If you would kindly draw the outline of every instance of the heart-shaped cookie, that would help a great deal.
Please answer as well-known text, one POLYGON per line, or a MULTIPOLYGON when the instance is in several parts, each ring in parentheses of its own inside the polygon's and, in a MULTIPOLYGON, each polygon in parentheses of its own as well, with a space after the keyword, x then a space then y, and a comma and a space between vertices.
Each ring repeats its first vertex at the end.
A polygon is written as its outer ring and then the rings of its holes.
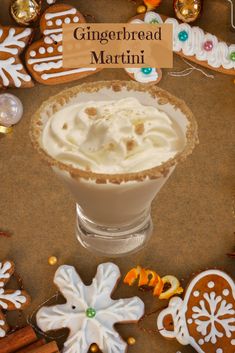
POLYGON ((62 41, 63 37, 62 30, 62 25, 65 23, 82 23, 86 22, 81 13, 73 6, 62 4, 58 4, 50 7, 45 11, 41 18, 40 25, 41 32, 43 36, 41 39, 33 43, 28 49, 26 53, 26 64, 28 69, 35 80, 43 84, 52 85, 73 81, 94 73, 100 70, 95 68, 87 68, 67 69, 63 68, 62 55, 63 50, 62 41))
POLYGON ((158 329, 163 336, 169 338, 176 338, 181 344, 185 345, 189 344, 199 353, 235 353, 235 284, 231 277, 219 270, 212 270, 202 272, 192 279, 187 288, 183 301, 180 297, 175 297, 170 300, 168 307, 161 312, 158 317, 157 322, 158 329))

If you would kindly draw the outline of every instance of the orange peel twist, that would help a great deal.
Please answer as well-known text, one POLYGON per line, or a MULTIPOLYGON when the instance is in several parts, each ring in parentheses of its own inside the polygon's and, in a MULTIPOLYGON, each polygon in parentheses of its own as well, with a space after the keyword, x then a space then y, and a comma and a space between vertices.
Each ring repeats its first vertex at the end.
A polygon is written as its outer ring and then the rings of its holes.
POLYGON ((137 268, 132 268, 126 275, 124 279, 124 283, 132 286, 138 279, 138 287, 142 287, 146 286, 152 288, 153 288, 153 295, 159 297, 159 299, 168 299, 176 294, 182 294, 183 290, 178 279, 174 276, 170 275, 165 276, 161 278, 155 271, 149 269, 145 269, 140 266, 135 267, 137 268))

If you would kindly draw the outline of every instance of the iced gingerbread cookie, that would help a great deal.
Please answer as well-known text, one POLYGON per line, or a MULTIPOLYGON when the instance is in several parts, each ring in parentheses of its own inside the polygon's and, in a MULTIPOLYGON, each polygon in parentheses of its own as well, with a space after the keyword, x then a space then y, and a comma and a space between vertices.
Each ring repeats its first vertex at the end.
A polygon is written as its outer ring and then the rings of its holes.
POLYGON ((183 57, 204 67, 227 74, 235 75, 235 44, 228 45, 224 42, 219 40, 216 36, 209 33, 204 32, 201 28, 194 26, 193 27, 186 23, 179 23, 176 19, 167 17, 151 11, 134 17, 128 22, 133 23, 146 23, 157 24, 166 23, 173 25, 173 49, 175 53, 183 57))
POLYGON ((77 11, 77 9, 69 5, 62 4, 58 4, 50 7, 45 11, 41 18, 40 25, 40 29, 43 37, 39 40, 30 45, 26 53, 26 64, 29 71, 36 81, 43 84, 52 85, 73 81, 94 73, 100 70, 95 68, 88 68, 66 69, 62 67, 62 54, 63 50, 62 41, 63 37, 62 32, 62 25, 72 23, 82 23, 86 22, 81 13, 77 11))
POLYGON ((127 346, 113 327, 117 323, 134 322, 140 319, 144 313, 144 303, 137 297, 125 299, 113 300, 111 296, 114 289, 120 276, 119 268, 114 263, 105 263, 98 266, 96 275, 92 282, 89 286, 84 285, 74 267, 65 265, 59 267, 55 274, 54 281, 66 300, 66 304, 57 305, 49 307, 44 307, 39 310, 36 317, 39 328, 44 331, 55 330, 66 327, 70 329, 70 333, 67 340, 64 344, 63 353, 87 353, 91 344, 95 342, 103 353, 125 353, 127 346))
POLYGON ((125 68, 125 70, 130 77, 132 79, 138 82, 145 83, 157 83, 161 80, 162 76, 162 72, 161 69, 147 67, 145 68, 125 68))
POLYGON ((207 270, 194 277, 187 287, 184 298, 174 297, 170 300, 168 307, 161 312, 158 317, 157 322, 158 329, 161 335, 167 338, 175 338, 183 345, 190 345, 199 353, 235 353, 235 284, 231 277, 219 270, 207 270))
POLYGON ((17 290, 5 289, 5 286, 14 272, 15 266, 12 261, 4 261, 0 263, 0 337, 4 337, 9 327, 8 326, 6 321, 5 316, 2 311, 3 310, 10 311, 18 309, 23 310, 30 302, 30 297, 25 291, 21 290, 17 290))
POLYGON ((32 87, 33 83, 31 78, 26 71, 21 61, 19 56, 26 46, 30 39, 32 35, 32 29, 28 28, 24 28, 9 26, 4 27, 0 25, 0 87, 18 87, 22 88, 27 87, 32 87))

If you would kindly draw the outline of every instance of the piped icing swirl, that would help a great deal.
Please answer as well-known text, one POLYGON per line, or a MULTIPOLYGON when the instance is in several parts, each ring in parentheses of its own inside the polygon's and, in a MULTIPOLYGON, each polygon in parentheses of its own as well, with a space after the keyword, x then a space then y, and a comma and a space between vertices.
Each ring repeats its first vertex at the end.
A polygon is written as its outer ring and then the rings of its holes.
POLYGON ((142 105, 136 98, 129 97, 120 100, 112 101, 93 101, 82 103, 76 103, 63 108, 54 114, 47 122, 44 128, 42 136, 42 146, 47 153, 57 160, 77 168, 94 172, 111 174, 143 171, 161 164, 166 161, 175 156, 175 154, 183 149, 185 144, 185 138, 178 125, 169 118, 166 113, 159 110, 155 107, 142 105))

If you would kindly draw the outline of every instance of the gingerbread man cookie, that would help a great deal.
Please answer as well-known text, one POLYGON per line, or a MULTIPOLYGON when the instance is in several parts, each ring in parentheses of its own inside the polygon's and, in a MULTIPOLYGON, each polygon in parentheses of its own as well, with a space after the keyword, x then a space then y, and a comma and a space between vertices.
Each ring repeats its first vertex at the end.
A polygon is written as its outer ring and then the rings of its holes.
POLYGON ((67 340, 64 344, 63 353, 87 353, 91 344, 95 342, 103 353, 125 353, 127 345, 115 330, 114 325, 118 322, 134 322, 140 319, 144 313, 144 303, 137 297, 115 300, 110 297, 120 276, 119 268, 114 263, 105 263, 98 266, 97 273, 90 286, 84 285, 74 267, 65 265, 59 267, 55 274, 54 281, 67 301, 66 303, 49 307, 44 307, 39 310, 36 317, 39 328, 44 331, 59 329, 63 327, 69 328, 70 332, 67 340))
POLYGON ((179 297, 175 297, 170 300, 168 307, 159 314, 157 321, 158 328, 161 335, 168 338, 175 338, 183 345, 190 345, 199 353, 235 353, 235 284, 231 277, 219 270, 211 270, 207 270, 195 276, 189 284, 183 300, 179 297))
POLYGON ((25 291, 21 290, 15 290, 5 289, 5 286, 14 272, 15 266, 12 261, 4 261, 0 263, 0 337, 4 337, 8 329, 8 326, 6 322, 4 314, 1 310, 11 311, 18 309, 23 310, 30 302, 30 297, 25 291))
POLYGON ((48 85, 53 85, 73 81, 94 73, 100 70, 96 68, 85 68, 85 67, 74 69, 67 69, 63 68, 62 56, 63 50, 62 41, 63 37, 62 32, 62 25, 72 23, 82 23, 86 22, 81 13, 77 11, 77 9, 69 5, 62 4, 58 4, 50 7, 45 11, 41 18, 40 25, 41 32, 43 36, 40 40, 33 43, 28 49, 26 53, 26 64, 29 71, 36 81, 48 85))
POLYGON ((136 16, 129 21, 131 23, 139 23, 162 24, 160 23, 171 24, 173 27, 173 51, 177 54, 204 67, 226 74, 235 75, 235 44, 228 45, 224 42, 219 40, 216 36, 209 33, 204 32, 201 28, 194 26, 193 27, 186 23, 179 23, 176 19, 167 17, 150 11, 150 12, 136 16))
POLYGON ((7 26, 6 27, 0 26, 0 87, 32 87, 33 83, 31 77, 27 73, 20 60, 19 56, 29 41, 32 35, 32 29, 28 28, 24 28, 7 26))

